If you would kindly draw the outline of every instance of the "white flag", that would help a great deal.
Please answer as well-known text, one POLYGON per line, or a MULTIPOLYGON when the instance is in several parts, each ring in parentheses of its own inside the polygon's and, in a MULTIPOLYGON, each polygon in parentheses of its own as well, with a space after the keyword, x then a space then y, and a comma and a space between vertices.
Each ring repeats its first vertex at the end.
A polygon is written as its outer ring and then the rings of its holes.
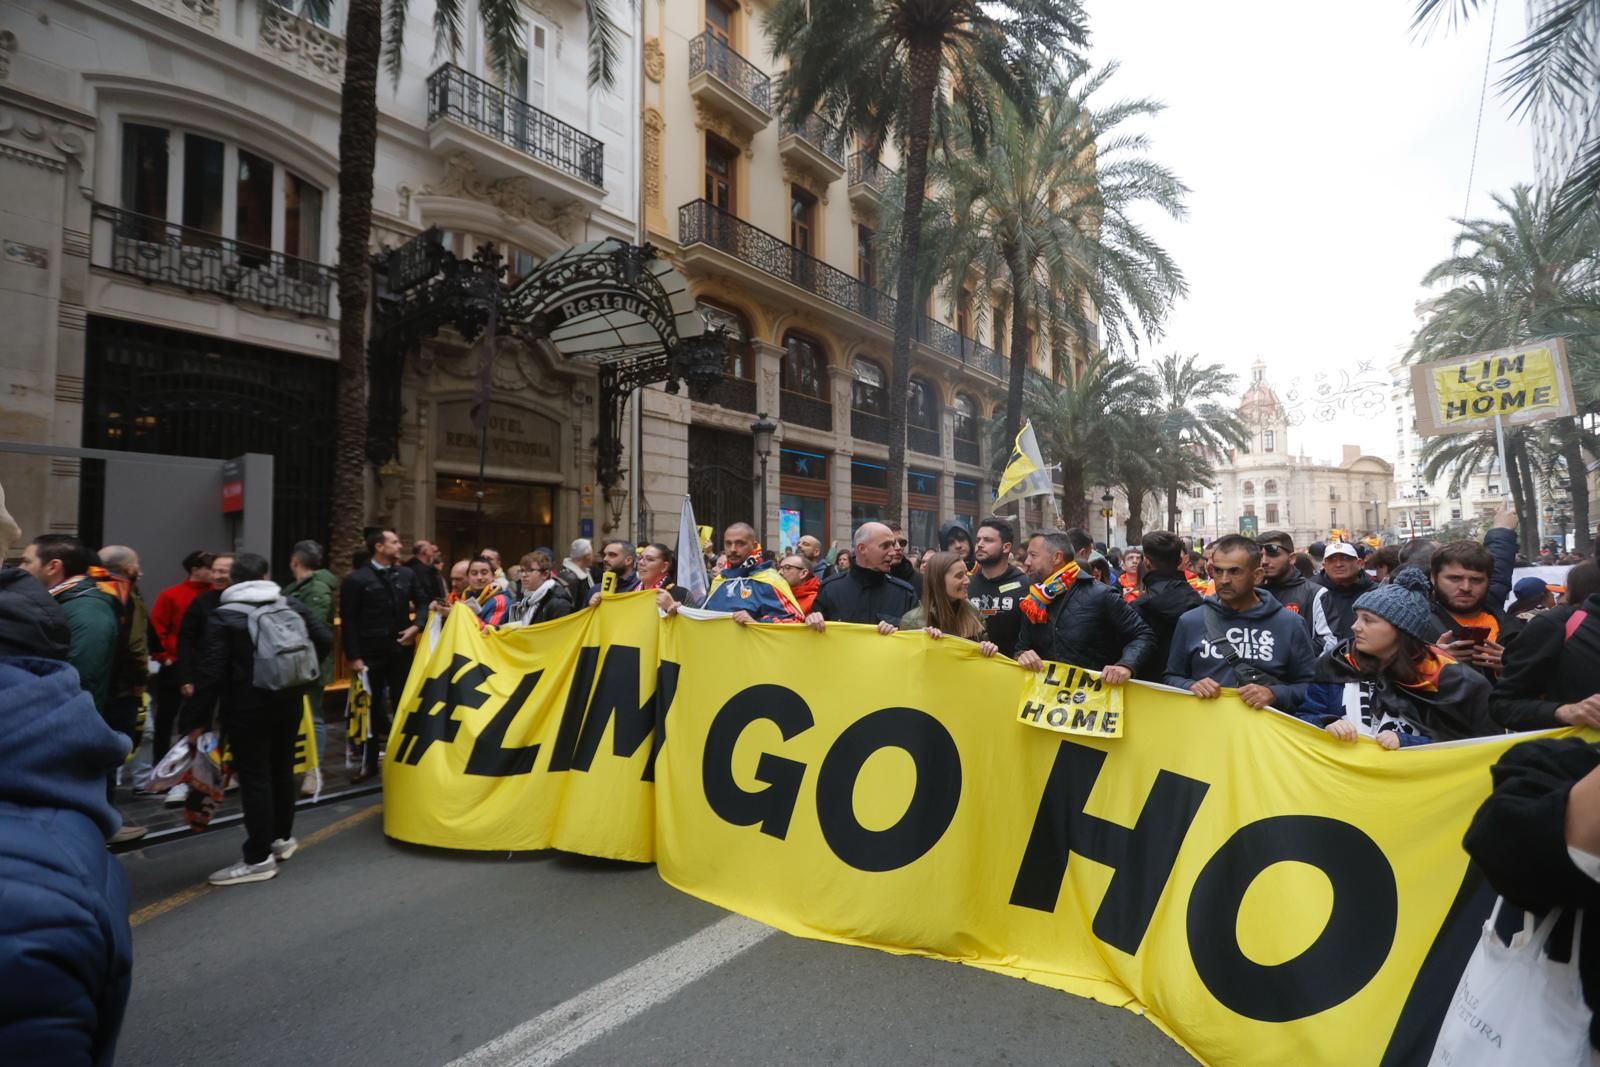
POLYGON ((683 500, 677 542, 677 585, 687 591, 690 605, 697 606, 703 603, 708 593, 709 584, 705 568, 701 541, 690 498, 686 495, 683 500))

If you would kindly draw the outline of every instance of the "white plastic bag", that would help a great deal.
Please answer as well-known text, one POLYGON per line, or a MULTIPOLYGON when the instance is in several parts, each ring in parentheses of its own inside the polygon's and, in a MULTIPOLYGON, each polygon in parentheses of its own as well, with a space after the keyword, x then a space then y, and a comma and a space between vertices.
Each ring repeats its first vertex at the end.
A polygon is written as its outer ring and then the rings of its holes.
POLYGON ((1547 942, 1563 912, 1555 908, 1537 922, 1531 913, 1525 914, 1523 928, 1505 945, 1493 928, 1504 900, 1497 900, 1474 953, 1464 971, 1439 1034, 1430 1064, 1438 1067, 1587 1067, 1591 1063, 1589 1035, 1590 1011, 1584 1001, 1579 973, 1579 951, 1584 915, 1580 910, 1575 917, 1568 963, 1549 959, 1547 942))

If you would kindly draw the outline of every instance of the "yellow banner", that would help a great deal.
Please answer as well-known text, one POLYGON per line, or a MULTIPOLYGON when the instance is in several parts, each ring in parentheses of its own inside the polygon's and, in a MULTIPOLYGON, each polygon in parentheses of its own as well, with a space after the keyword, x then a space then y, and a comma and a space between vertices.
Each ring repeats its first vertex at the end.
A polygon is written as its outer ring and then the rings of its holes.
POLYGON ((1498 416, 1508 425, 1531 423, 1574 413, 1564 342, 1558 339, 1443 361, 1413 367, 1413 390, 1418 400, 1417 429, 1424 436, 1471 431, 1492 427, 1498 416))
POLYGON ((658 619, 650 594, 629 594, 546 626, 486 636, 457 611, 432 656, 415 667, 387 750, 385 828, 393 837, 453 848, 557 848, 657 863, 661 877, 681 890, 798 935, 966 962, 1144 1013, 1206 1063, 1382 1064, 1424 1062, 1488 905, 1459 842, 1490 785, 1488 766, 1519 737, 1384 752, 1374 742, 1345 743, 1286 716, 1249 709, 1230 694, 1202 706, 1190 695, 1138 685, 1122 688, 1125 737, 1063 736, 1019 724, 1015 713, 1038 678, 1004 659, 984 660, 973 643, 835 624, 822 636, 798 626, 739 626, 728 620, 658 619))

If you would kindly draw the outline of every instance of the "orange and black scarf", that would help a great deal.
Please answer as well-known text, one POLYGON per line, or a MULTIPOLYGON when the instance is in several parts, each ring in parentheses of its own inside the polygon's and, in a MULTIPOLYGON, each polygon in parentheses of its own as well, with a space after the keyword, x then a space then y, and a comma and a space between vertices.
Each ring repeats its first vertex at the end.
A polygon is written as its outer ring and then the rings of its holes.
POLYGON ((1028 619, 1036 623, 1043 623, 1048 616, 1049 605, 1077 580, 1079 573, 1079 568, 1075 562, 1070 561, 1043 582, 1032 586, 1020 605, 1021 610, 1028 619))

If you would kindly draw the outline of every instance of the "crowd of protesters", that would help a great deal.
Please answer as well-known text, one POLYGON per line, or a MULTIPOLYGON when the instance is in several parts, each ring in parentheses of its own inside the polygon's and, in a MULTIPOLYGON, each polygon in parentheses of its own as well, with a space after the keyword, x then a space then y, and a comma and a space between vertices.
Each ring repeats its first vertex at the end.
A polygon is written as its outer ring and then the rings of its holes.
MULTIPOLYGON (((1092 669, 1111 685, 1140 678, 1211 700, 1231 689, 1251 708, 1276 708, 1348 742, 1367 737, 1386 749, 1562 725, 1600 726, 1600 568, 1585 560, 1571 567, 1560 599, 1540 578, 1511 582, 1518 560, 1514 516, 1502 512, 1483 540, 1378 547, 1340 538, 1298 549, 1287 532, 1223 536, 1200 552, 1174 534, 1156 530, 1125 551, 1109 550, 1079 528, 1021 535, 1004 516, 941 525, 937 547, 918 552, 898 524, 867 521, 830 551, 808 534, 783 553, 766 552, 751 524, 737 521, 699 548, 709 581, 702 594, 680 585, 677 549, 665 544, 575 540, 563 555, 537 547, 507 567, 494 547, 451 561, 425 539, 406 549, 394 529, 371 527, 347 577, 336 579, 316 541, 295 544, 281 587, 261 555, 192 551, 181 560, 185 577, 146 603, 139 552, 127 546, 89 547, 69 535, 43 534, 24 545, 20 567, 0 571, 0 714, 9 717, 14 769, 0 799, 0 841, 34 808, 62 821, 56 846, 79 853, 61 895, 87 884, 96 903, 84 917, 102 942, 94 995, 120 1006, 127 986, 126 887, 102 846, 144 835, 117 812, 118 767, 141 740, 137 714, 151 693, 153 763, 175 744, 220 728, 239 780, 246 836, 238 861, 210 876, 214 885, 234 885, 271 879, 296 850, 294 759, 302 701, 310 701, 321 745, 323 695, 333 676, 335 633, 348 669, 370 692, 372 737, 386 736, 420 638, 433 619, 462 604, 485 630, 538 626, 593 607, 606 595, 650 590, 665 615, 684 607, 726 614, 738 623, 791 623, 820 631, 842 622, 974 643, 983 657, 1008 656, 1032 671, 1051 661, 1092 669), (261 635, 271 631, 281 655, 264 661, 261 635)), ((48 928, 49 916, 0 917, 0 932, 48 928)), ((380 745, 366 744, 357 781, 379 773, 380 745)), ((40 999, 57 995, 41 977, 40 999)))

